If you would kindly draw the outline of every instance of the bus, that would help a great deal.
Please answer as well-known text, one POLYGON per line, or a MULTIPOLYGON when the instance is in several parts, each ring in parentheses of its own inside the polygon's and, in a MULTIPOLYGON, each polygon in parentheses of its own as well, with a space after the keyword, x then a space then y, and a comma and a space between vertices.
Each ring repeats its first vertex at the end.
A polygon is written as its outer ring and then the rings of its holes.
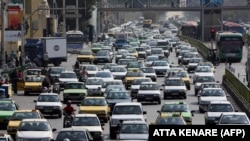
POLYGON ((242 52, 244 44, 244 39, 242 34, 237 32, 231 31, 220 31, 216 33, 216 54, 218 58, 221 62, 241 62, 242 58, 242 52))
POLYGON ((247 34, 246 33, 246 31, 243 25, 233 22, 229 21, 223 21, 223 30, 226 31, 233 31, 241 33, 243 35, 247 34))
POLYGON ((67 45, 67 49, 69 53, 79 53, 82 49, 83 51, 84 43, 84 33, 80 31, 77 31, 73 30, 71 31, 67 31, 66 33, 67 45))
POLYGON ((199 23, 196 21, 185 21, 181 24, 181 28, 180 31, 181 29, 181 34, 184 36, 192 37, 193 38, 197 38, 199 29, 199 23))

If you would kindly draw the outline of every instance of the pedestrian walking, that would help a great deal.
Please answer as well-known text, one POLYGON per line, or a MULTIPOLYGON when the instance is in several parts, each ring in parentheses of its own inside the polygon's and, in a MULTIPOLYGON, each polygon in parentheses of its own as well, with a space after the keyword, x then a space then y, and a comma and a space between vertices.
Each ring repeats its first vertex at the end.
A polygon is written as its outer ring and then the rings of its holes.
POLYGON ((12 84, 12 88, 14 92, 14 94, 15 94, 19 93, 17 91, 17 85, 18 77, 18 73, 16 69, 14 69, 14 70, 10 75, 11 82, 12 84))

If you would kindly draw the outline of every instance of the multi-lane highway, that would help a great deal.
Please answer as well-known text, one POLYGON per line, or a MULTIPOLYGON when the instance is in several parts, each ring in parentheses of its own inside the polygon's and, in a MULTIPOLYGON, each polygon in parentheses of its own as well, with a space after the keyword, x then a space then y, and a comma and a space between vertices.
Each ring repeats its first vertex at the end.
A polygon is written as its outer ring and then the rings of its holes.
MULTIPOLYGON (((188 103, 191 110, 195 110, 197 111, 194 116, 193 119, 193 124, 197 125, 198 124, 204 124, 204 114, 199 113, 198 110, 197 98, 194 94, 194 89, 193 85, 192 85, 190 90, 189 90, 187 99, 184 101, 188 103)), ((25 109, 31 109, 35 107, 35 103, 33 102, 37 97, 37 95, 25 96, 24 97, 23 92, 19 92, 18 95, 16 95, 12 96, 12 100, 13 98, 20 106, 20 108, 25 109)), ((147 112, 147 121, 149 124, 155 120, 157 116, 157 112, 156 111, 160 109, 161 105, 146 104, 142 106, 147 112)), ((58 131, 63 128, 63 118, 60 119, 56 118, 49 118, 49 120, 53 128, 57 128, 57 132, 58 131)), ((72 65, 75 63, 76 59, 76 55, 74 54, 68 54, 68 62, 61 64, 68 70, 72 70, 72 65)), ((220 64, 216 69, 215 76, 217 80, 221 83, 223 74, 224 74, 225 64, 220 64)), ((107 123, 104 128, 104 132, 105 140, 109 140, 109 124, 107 123)), ((176 65, 177 63, 177 58, 175 57, 175 53, 172 53, 169 58, 172 63, 173 61, 176 65)), ((158 77, 158 81, 157 79, 158 84, 162 84, 163 82, 163 77, 158 77)), ((162 104, 167 101, 171 101, 169 100, 163 100, 162 98, 162 104)), ((75 108, 78 110, 79 108, 74 103, 75 108)), ((102 65, 98 65, 98 69, 102 67, 102 65)), ((1 130, 0 132, 6 132, 5 130, 1 130)), ((173 100, 178 102, 178 99, 173 100)), ((230 97, 228 98, 232 100, 230 97)), ((55 135, 56 137, 56 133, 55 131, 55 135)))

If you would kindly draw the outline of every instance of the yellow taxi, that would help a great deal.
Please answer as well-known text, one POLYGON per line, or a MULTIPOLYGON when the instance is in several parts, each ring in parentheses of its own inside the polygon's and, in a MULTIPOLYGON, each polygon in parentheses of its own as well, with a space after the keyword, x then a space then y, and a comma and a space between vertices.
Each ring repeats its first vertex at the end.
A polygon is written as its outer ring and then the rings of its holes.
POLYGON ((210 66, 213 72, 215 73, 216 69, 215 71, 216 67, 210 62, 201 62, 197 65, 200 66, 210 66))
MULTIPOLYGON (((40 69, 28 69, 23 72, 24 76, 24 77, 29 76, 37 76, 42 74, 42 70, 40 69)), ((17 85, 17 89, 23 91, 24 91, 25 80, 23 79, 18 79, 17 85)), ((42 75, 42 76, 46 77, 43 75, 42 75)))
POLYGON ((42 83, 45 77, 46 76, 39 75, 35 76, 37 75, 29 75, 31 76, 26 76, 24 82, 24 94, 27 95, 32 92, 35 93, 41 93, 42 91, 42 83))
POLYGON ((105 122, 106 123, 108 122, 110 109, 109 105, 108 105, 106 100, 105 97, 85 97, 85 98, 81 103, 79 106, 80 106, 79 110, 79 114, 96 114, 100 120, 101 121, 105 122))
POLYGON ((142 71, 138 70, 134 70, 132 71, 128 71, 125 76, 123 80, 123 82, 126 88, 129 89, 127 88, 131 87, 131 85, 134 80, 134 79, 139 78, 145 78, 146 77, 144 73, 142 71))
POLYGON ((77 60, 80 62, 87 62, 92 63, 94 59, 94 57, 92 53, 92 51, 81 51, 77 56, 77 60))
POLYGON ((176 113, 171 115, 167 114, 162 114, 157 116, 159 117, 157 117, 155 122, 150 124, 153 125, 187 125, 186 122, 181 114, 176 113))
POLYGON ((128 48, 129 56, 133 56, 137 58, 138 58, 138 53, 135 48, 128 48))
POLYGON ((9 135, 11 135, 15 136, 16 134, 17 129, 20 123, 23 119, 40 119, 44 118, 42 114, 41 114, 39 110, 31 109, 29 110, 16 110, 12 115, 9 120, 9 122, 7 126, 7 131, 9 135))
POLYGON ((181 77, 183 80, 188 90, 190 90, 190 85, 191 81, 190 78, 191 78, 188 73, 187 71, 183 70, 177 70, 179 71, 174 71, 170 73, 170 76, 173 77, 181 77))

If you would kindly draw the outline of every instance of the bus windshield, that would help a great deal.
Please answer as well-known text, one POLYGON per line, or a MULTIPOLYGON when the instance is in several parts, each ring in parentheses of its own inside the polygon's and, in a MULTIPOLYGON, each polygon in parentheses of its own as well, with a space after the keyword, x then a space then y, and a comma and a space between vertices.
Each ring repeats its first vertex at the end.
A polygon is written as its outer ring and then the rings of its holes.
POLYGON ((242 43, 239 41, 232 41, 234 42, 230 41, 224 41, 226 42, 221 42, 221 51, 225 53, 240 53, 242 50, 242 43))
POLYGON ((82 43, 83 41, 83 34, 67 34, 67 42, 70 43, 82 43))

